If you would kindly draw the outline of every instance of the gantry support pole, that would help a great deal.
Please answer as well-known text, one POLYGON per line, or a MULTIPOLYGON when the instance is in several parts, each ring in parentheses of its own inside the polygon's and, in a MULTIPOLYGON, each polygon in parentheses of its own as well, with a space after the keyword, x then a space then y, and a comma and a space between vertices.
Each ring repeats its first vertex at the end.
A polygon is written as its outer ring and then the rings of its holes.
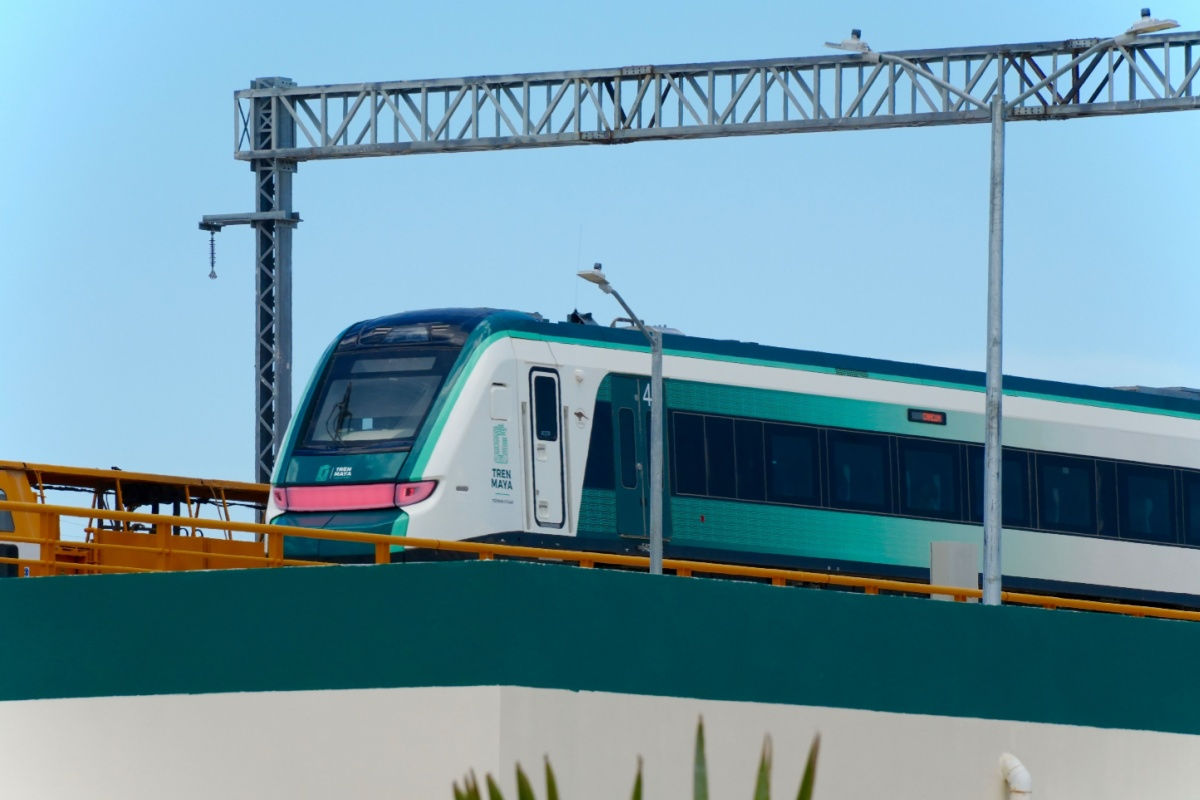
MULTIPOLYGON (((256 391, 255 480, 268 483, 291 416, 292 314, 292 225, 267 219, 255 222, 256 242, 256 325, 257 341, 255 367, 256 391)), ((292 178, 296 168, 296 161, 270 157, 250 162, 256 177, 255 209, 260 213, 290 214, 292 203, 292 178)), ((278 97, 257 98, 253 105, 252 137, 258 147, 283 148, 295 145, 295 125, 288 116, 278 113, 278 97)), ((294 86, 294 82, 286 78, 260 78, 252 82, 253 88, 272 88, 294 86)))
MULTIPOLYGON (((215 233, 227 225, 246 224, 254 228, 256 241, 255 348, 255 441, 254 480, 268 483, 291 417, 292 317, 292 229, 301 219, 292 209, 292 177, 297 167, 294 159, 268 157, 251 160, 251 168, 255 175, 255 212, 249 214, 205 215, 199 228, 215 233)), ((288 115, 280 113, 278 96, 263 96, 253 100, 248 119, 239 119, 239 128, 258 151, 293 147, 295 143, 295 123, 288 115)), ((251 89, 281 89, 296 86, 289 78, 255 78, 251 89)))

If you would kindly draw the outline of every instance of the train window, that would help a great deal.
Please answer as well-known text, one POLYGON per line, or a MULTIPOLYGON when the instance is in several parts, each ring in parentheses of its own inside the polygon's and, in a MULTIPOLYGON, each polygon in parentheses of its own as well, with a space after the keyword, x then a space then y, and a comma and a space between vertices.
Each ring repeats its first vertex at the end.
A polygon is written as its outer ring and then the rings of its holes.
POLYGON ((810 505, 818 505, 820 500, 817 459, 817 437, 815 429, 792 425, 766 423, 763 427, 766 453, 766 499, 771 502, 810 505))
POLYGON ((556 441, 558 437, 558 405, 556 380, 549 375, 541 374, 534 377, 534 398, 536 438, 543 441, 556 441))
POLYGON ((890 474, 888 464, 888 437, 880 435, 831 431, 828 437, 828 453, 830 497, 832 507, 840 508, 888 512, 890 508, 890 474))
POLYGON ((407 351, 403 356, 387 351, 353 352, 336 355, 324 374, 304 428, 305 432, 301 447, 322 450, 345 447, 370 449, 397 448, 412 440, 441 385, 455 354, 451 350, 431 350, 407 351))
POLYGON ((593 412, 592 425, 584 481, 584 488, 613 490, 615 486, 613 450, 614 446, 611 403, 604 401, 598 401, 593 412))
POLYGON ((711 497, 734 498, 736 493, 733 420, 729 418, 709 416, 705 418, 705 431, 707 475, 707 495, 711 497))
POLYGON ((672 473, 675 494, 704 495, 706 491, 704 427, 704 418, 700 415, 681 413, 673 413, 671 442, 674 459, 672 473))
POLYGON ((622 486, 626 488, 635 488, 638 482, 637 473, 637 464, 635 418, 631 408, 620 408, 618 422, 620 441, 620 469, 622 486))
MULTIPOLYGON (((1004 526, 1031 527, 1028 467, 1028 452, 1002 448, 1002 522, 1004 526)), ((974 523, 983 523, 984 449, 979 446, 969 446, 967 451, 968 463, 969 497, 970 501, 968 518, 974 523)))
POLYGON ((351 374, 357 375, 362 374, 395 372, 430 371, 434 369, 436 361, 436 356, 422 356, 420 357, 388 357, 364 359, 357 360, 351 368, 351 374))
MULTIPOLYGON (((0 510, 0 531, 11 532, 15 531, 14 521, 11 512, 7 510, 0 510)), ((0 490, 0 501, 7 501, 7 496, 4 490, 0 490)))
POLYGON ((1096 469, 1097 527, 1098 535, 1110 538, 1117 538, 1119 529, 1117 496, 1118 492, 1117 481, 1117 466, 1115 462, 1101 459, 1095 461, 1096 469))
POLYGON ((916 439, 900 439, 900 493, 901 513, 910 516, 961 519, 958 460, 958 446, 950 443, 916 439))
POLYGON ((627 489, 637 488, 637 432, 634 426, 634 409, 624 408, 617 412, 617 426, 620 437, 620 484, 627 489))
POLYGON ((1200 473, 1192 472, 1181 472, 1184 512, 1184 542, 1189 545, 1200 546, 1200 473))
POLYGON ((1176 542, 1174 513, 1174 473, 1171 469, 1121 464, 1117 464, 1117 489, 1121 538, 1160 542, 1176 542))
POLYGON ((1095 499, 1095 468, 1093 460, 1089 459, 1055 455, 1037 454, 1037 487, 1039 527, 1048 530, 1094 534, 1096 530, 1095 499))
POLYGON ((736 420, 735 425, 735 436, 737 495, 739 499, 761 501, 765 499, 763 423, 749 420, 736 420))

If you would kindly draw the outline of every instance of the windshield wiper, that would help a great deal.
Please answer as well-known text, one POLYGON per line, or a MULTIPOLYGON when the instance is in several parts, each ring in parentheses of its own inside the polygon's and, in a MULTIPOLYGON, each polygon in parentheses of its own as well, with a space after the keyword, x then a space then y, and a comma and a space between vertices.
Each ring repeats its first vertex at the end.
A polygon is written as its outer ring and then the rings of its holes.
POLYGON ((344 425, 353 417, 349 407, 352 390, 352 381, 348 381, 343 397, 332 409, 326 421, 326 431, 333 441, 340 441, 345 430, 344 425), (332 430, 329 423, 333 425, 332 430))

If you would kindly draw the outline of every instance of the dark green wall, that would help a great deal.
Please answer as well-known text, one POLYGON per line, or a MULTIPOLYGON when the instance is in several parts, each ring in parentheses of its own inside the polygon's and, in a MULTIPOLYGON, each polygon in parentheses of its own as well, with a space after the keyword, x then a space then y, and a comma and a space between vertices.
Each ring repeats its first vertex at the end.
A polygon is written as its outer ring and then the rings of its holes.
POLYGON ((513 685, 856 708, 890 711, 1200 733, 1200 690, 1194 666, 1200 662, 1200 624, 1060 611, 971 605, 740 583, 524 563, 455 562, 430 564, 0 580, 1 699, 246 691, 421 686, 513 685))

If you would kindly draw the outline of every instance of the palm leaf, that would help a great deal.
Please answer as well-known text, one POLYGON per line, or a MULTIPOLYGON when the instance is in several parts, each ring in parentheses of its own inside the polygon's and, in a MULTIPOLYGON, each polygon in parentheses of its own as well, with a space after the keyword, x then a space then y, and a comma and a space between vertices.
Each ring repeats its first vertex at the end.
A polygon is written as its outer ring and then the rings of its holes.
POLYGON ((519 800, 536 800, 532 787, 527 777, 519 763, 516 766, 517 796, 519 800))
POLYGON ((470 771, 463 779, 463 788, 460 790, 456 782, 453 788, 455 800, 481 800, 481 796, 478 787, 477 781, 474 772, 470 771))
POLYGON ((489 800, 504 800, 503 796, 498 786, 489 772, 485 777, 488 792, 489 800))
POLYGON ((698 722, 696 734, 694 762, 693 791, 693 800, 708 800, 708 789, 703 720, 702 715, 698 722))
POLYGON ((818 733, 814 738, 810 747, 802 780, 796 800, 811 800, 815 782, 817 762, 820 744, 820 736, 818 733))
POLYGON ((548 756, 545 756, 545 774, 546 790, 547 796, 546 800, 559 800, 555 776, 550 763, 548 756))
POLYGON ((771 740, 769 735, 765 737, 757 775, 754 796, 754 800, 769 800, 770 792, 769 786, 772 756, 771 740))
POLYGON ((631 800, 642 800, 643 787, 642 766, 642 759, 640 755, 638 758, 638 766, 631 798, 631 800))

